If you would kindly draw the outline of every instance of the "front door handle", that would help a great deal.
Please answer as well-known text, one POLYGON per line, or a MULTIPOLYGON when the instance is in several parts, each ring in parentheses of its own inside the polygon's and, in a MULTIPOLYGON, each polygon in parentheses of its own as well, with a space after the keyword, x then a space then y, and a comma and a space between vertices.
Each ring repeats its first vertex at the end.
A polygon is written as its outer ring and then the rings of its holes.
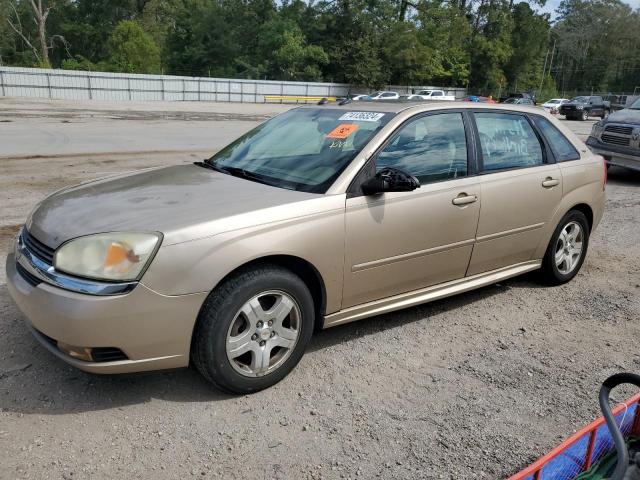
POLYGON ((466 193, 462 193, 452 200, 453 205, 459 205, 457 206, 465 205, 476 202, 477 200, 477 196, 475 195, 467 195, 466 193))
POLYGON ((553 179, 552 177, 548 177, 542 182, 542 186, 546 188, 550 188, 558 185, 559 184, 559 180, 557 179, 553 179))

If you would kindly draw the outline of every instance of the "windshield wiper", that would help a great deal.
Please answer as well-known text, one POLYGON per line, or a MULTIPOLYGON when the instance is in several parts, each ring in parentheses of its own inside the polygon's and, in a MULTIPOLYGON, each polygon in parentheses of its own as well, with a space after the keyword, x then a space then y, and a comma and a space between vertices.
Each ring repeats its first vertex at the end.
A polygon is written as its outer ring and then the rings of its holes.
POLYGON ((208 158, 203 161, 197 161, 193 163, 196 165, 205 168, 224 173, 228 173, 220 167, 214 163, 210 162, 208 158))
POLYGON ((274 183, 270 182, 263 176, 259 174, 237 167, 227 166, 222 167, 216 167, 223 170, 234 176, 242 178, 271 186, 275 186, 274 183))
POLYGON ((211 169, 226 174, 256 182, 272 186, 276 186, 274 183, 270 182, 260 175, 255 173, 238 167, 228 166, 219 166, 216 162, 212 162, 208 159, 201 162, 194 162, 196 165, 211 169))

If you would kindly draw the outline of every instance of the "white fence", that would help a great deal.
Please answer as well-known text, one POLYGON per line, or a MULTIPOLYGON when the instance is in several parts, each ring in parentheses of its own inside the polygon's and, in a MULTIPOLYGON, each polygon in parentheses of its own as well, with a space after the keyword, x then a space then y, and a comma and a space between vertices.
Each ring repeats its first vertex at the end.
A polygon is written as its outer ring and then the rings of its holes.
MULTIPOLYGON (((208 101, 261 103, 265 101, 265 96, 344 96, 348 94, 367 92, 362 88, 354 88, 347 84, 308 82, 296 82, 195 77, 132 74, 10 67, 0 66, 0 96, 25 97, 35 97, 56 99, 122 101, 126 100, 151 101, 208 101)), ((405 94, 424 87, 398 86, 388 88, 405 94)), ((465 95, 465 89, 444 88, 448 95, 455 95, 458 99, 465 95)))

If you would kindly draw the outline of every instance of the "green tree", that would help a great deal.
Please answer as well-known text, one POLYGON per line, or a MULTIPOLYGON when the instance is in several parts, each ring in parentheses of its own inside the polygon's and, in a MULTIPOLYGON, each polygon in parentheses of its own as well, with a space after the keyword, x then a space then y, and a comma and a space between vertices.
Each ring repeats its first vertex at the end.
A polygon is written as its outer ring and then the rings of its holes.
POLYGON ((262 25, 259 30, 259 39, 256 50, 256 55, 253 55, 253 64, 265 75, 273 79, 296 80, 309 80, 318 81, 322 79, 322 67, 329 62, 329 58, 325 51, 319 46, 308 44, 300 27, 291 20, 275 17, 262 25))
POLYGON ((513 90, 531 90, 539 88, 546 51, 549 45, 550 28, 548 15, 542 15, 535 13, 528 3, 522 2, 513 7, 513 19, 514 27, 511 36, 511 49, 513 53, 505 65, 504 70, 507 83, 513 90))
POLYGON ((435 52, 421 41, 420 34, 414 26, 405 22, 394 22, 389 32, 385 34, 382 51, 385 68, 388 70, 389 82, 393 84, 411 85, 424 83, 437 76, 442 74, 441 65, 434 54, 435 52))
POLYGON ((422 42, 431 48, 434 63, 437 67, 430 78, 431 83, 459 86, 467 85, 470 73, 470 46, 472 29, 468 19, 469 11, 465 4, 459 5, 452 2, 444 2, 440 0, 430 0, 422 3, 418 13, 422 42))
POLYGON ((514 53, 511 44, 511 35, 513 28, 513 20, 509 6, 506 0, 483 0, 476 14, 473 38, 471 44, 471 67, 470 84, 482 92, 497 95, 505 81, 504 67, 514 53))
POLYGON ((138 6, 136 0, 74 0, 68 2, 63 9, 57 8, 54 13, 60 13, 59 26, 59 32, 68 42, 70 51, 73 56, 79 55, 83 58, 95 63, 105 60, 109 56, 108 45, 109 38, 118 24, 124 20, 135 20, 138 15, 138 6))
POLYGON ((124 20, 120 22, 115 28, 108 40, 107 45, 109 56, 106 64, 110 70, 114 71, 132 73, 160 73, 160 52, 152 37, 144 31, 140 25, 135 21, 124 20))
POLYGON ((640 12, 634 11, 626 4, 618 0, 565 0, 559 5, 559 20, 553 30, 557 39, 559 60, 554 75, 562 90, 575 91, 606 91, 614 87, 620 90, 632 90, 640 81, 640 64, 637 53, 640 43, 640 12))
POLYGON ((168 33, 166 41, 167 57, 167 62, 169 69, 172 73, 192 75, 208 75, 220 77, 233 76, 237 73, 236 61, 243 57, 241 38, 243 32, 235 30, 235 25, 228 15, 227 11, 222 4, 198 0, 186 0, 184 6, 176 15, 175 20, 168 33))

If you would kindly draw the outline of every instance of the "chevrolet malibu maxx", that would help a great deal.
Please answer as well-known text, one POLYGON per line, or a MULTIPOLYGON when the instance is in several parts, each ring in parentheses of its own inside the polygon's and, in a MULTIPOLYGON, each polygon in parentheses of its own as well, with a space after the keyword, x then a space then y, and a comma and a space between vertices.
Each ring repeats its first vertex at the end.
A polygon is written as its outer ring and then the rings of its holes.
POLYGON ((571 280, 580 269, 587 252, 590 234, 603 216, 606 174, 603 158, 596 155, 554 118, 533 107, 452 103, 443 104, 383 104, 298 107, 267 121, 203 162, 138 171, 59 190, 37 205, 27 219, 6 262, 9 290, 36 338, 57 357, 80 369, 95 373, 120 373, 184 367, 192 364, 218 388, 235 393, 253 392, 277 383, 298 364, 314 331, 457 294, 538 269, 540 279, 553 286, 571 280))

